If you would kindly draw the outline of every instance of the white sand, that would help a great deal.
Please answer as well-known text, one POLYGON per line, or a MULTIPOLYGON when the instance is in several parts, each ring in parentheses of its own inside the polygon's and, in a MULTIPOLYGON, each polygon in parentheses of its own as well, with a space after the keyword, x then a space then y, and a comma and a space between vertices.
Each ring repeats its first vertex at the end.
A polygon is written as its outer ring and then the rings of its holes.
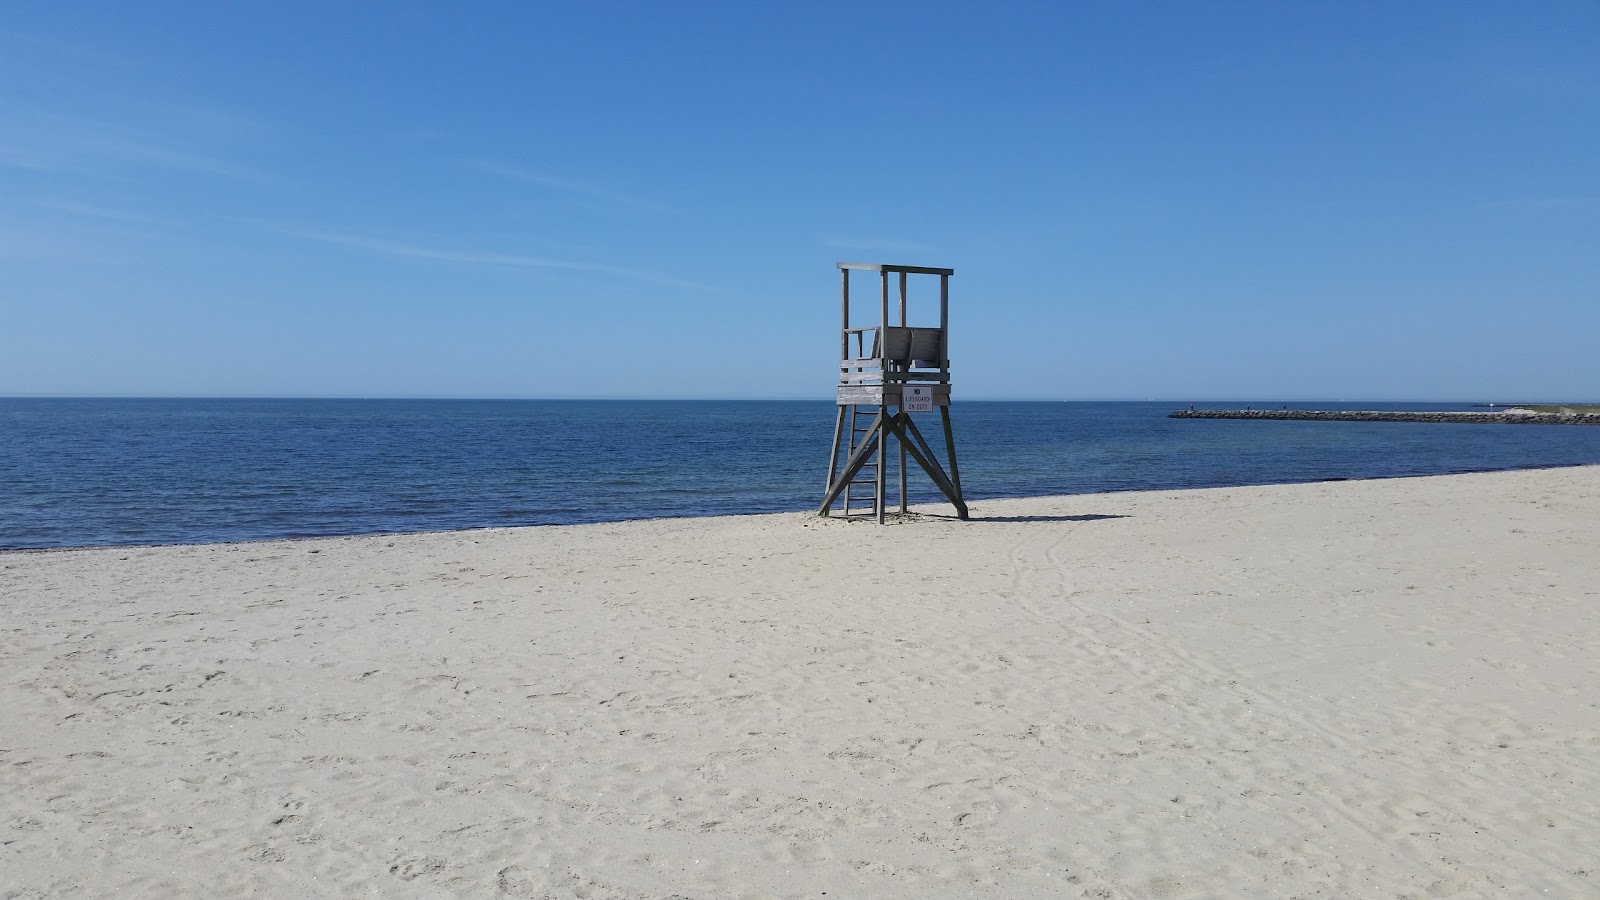
POLYGON ((0 897, 822 897, 1600 896, 1600 467, 1407 480, 978 502, 973 523, 936 519, 884 528, 799 514, 231 545, 0 554, 0 897))

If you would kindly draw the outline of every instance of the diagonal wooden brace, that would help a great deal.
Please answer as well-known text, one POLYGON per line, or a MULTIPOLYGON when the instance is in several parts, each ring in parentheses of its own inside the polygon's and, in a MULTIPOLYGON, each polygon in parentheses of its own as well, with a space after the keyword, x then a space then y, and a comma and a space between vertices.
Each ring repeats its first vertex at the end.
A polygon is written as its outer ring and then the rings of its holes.
POLYGON ((969 513, 959 491, 949 479, 912 421, 909 414, 901 412, 892 417, 887 424, 889 431, 897 436, 901 444, 947 498, 956 507, 959 519, 968 520, 969 513))

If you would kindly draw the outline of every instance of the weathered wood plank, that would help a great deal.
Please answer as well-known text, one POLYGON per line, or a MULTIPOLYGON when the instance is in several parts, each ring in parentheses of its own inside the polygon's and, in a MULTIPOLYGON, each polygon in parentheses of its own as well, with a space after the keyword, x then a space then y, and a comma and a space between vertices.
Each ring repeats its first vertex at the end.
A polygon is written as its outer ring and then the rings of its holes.
MULTIPOLYGON (((837 401, 839 405, 856 405, 873 406, 884 405, 885 384, 840 384, 837 389, 837 401)), ((940 406, 948 406, 950 402, 950 385, 934 384, 934 404, 940 406)), ((898 405, 902 388, 900 384, 887 385, 888 405, 898 405)))
POLYGON ((950 376, 946 373, 931 371, 893 371, 871 370, 858 372, 841 370, 840 383, 852 383, 857 382, 895 384, 949 384, 950 376))
MULTIPOLYGON (((948 290, 949 280, 947 276, 941 276, 940 281, 940 331, 942 336, 947 335, 949 326, 948 303, 948 290)), ((941 342, 941 368, 948 370, 950 362, 948 352, 948 340, 944 338, 941 342)))
POLYGON ((891 264, 881 264, 850 262, 837 262, 837 267, 841 269, 880 272, 901 272, 913 274, 924 274, 950 276, 954 274, 954 269, 891 264))
POLYGON ((849 270, 841 270, 841 318, 842 338, 841 357, 849 356, 849 270))
MULTIPOLYGON (((841 359, 839 363, 841 369, 856 369, 867 368, 882 369, 887 361, 881 358, 871 357, 851 357, 841 359)), ((912 364, 911 368, 899 370, 904 374, 925 374, 931 377, 940 374, 940 367, 936 361, 924 359, 910 360, 912 364)))
MULTIPOLYGON (((881 286, 880 305, 880 323, 886 328, 889 320, 888 316, 889 288, 888 272, 880 269, 880 282, 881 286)), ((881 356, 885 355, 881 346, 876 343, 872 355, 881 356)))
POLYGON ((916 360, 935 360, 941 357, 943 342, 943 335, 940 329, 929 327, 914 327, 890 326, 885 329, 881 349, 876 355, 897 361, 916 360))
POLYGON ((841 372, 840 379, 841 384, 852 383, 866 383, 879 384, 883 383, 883 372, 878 370, 859 372, 851 372, 847 371, 841 372))
POLYGON ((898 324, 903 327, 907 324, 908 277, 908 273, 902 271, 899 274, 899 320, 898 324))

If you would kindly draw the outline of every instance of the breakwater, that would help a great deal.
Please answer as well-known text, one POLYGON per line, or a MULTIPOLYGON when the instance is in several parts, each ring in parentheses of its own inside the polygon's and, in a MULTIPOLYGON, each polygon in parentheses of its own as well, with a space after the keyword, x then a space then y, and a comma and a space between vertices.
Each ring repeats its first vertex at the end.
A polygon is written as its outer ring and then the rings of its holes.
POLYGON ((1170 414, 1168 418, 1199 419, 1241 419, 1319 421, 1402 422, 1438 423, 1562 425, 1600 425, 1600 415, 1592 414, 1561 415, 1538 413, 1494 412, 1370 411, 1287 410, 1180 410, 1170 414))

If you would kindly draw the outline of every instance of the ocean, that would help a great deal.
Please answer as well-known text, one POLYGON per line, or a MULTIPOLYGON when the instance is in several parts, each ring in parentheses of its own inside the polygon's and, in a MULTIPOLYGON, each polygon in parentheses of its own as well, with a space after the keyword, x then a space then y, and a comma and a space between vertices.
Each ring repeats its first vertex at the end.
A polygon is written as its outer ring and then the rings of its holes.
MULTIPOLYGON (((609 521, 815 509, 823 490, 836 407, 829 401, 610 401, 229 399, 0 399, 0 549, 206 542, 609 521)), ((986 402, 957 400, 952 410, 962 484, 968 499, 1359 479, 1600 463, 1600 427, 1333 422, 1170 420, 1164 416, 1188 402, 986 402)), ((1315 403, 1292 408, 1470 410, 1460 403, 1315 403)), ((939 495, 913 466, 913 501, 938 501, 939 495)), ((1202 408, 1279 407, 1281 400, 1198 404, 1202 408)), ((937 415, 922 429, 937 444, 937 415)))

